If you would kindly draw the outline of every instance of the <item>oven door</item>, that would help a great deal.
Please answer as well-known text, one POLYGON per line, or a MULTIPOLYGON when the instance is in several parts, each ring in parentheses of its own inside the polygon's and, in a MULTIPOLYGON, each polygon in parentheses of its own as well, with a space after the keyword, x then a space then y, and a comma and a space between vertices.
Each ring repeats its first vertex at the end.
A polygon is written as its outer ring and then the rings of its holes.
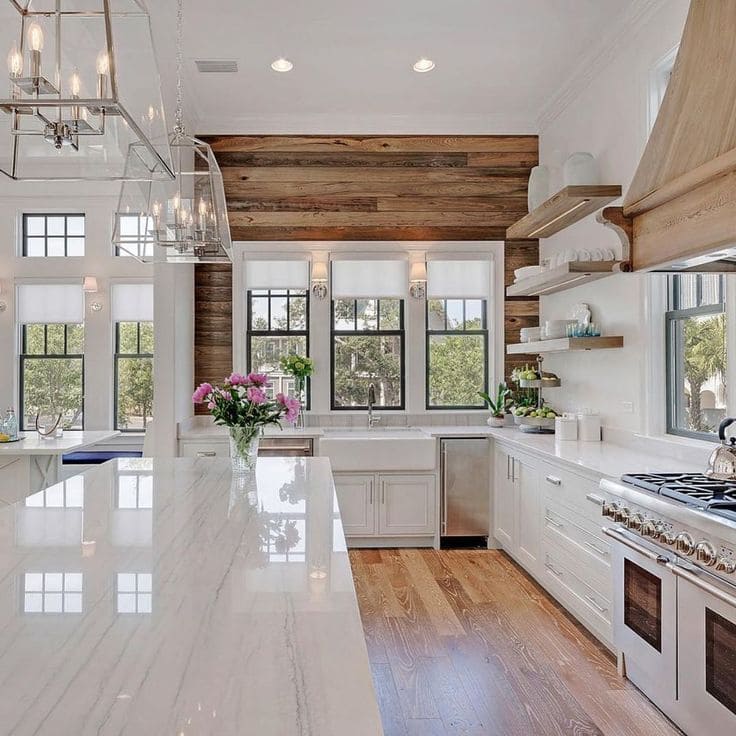
POLYGON ((690 736, 736 733, 736 586, 731 586, 695 568, 673 566, 678 582, 678 615, 679 619, 678 648, 678 684, 680 703, 677 721, 690 736))
POLYGON ((623 660, 626 676, 664 711, 673 713, 677 699, 676 660, 677 619, 676 579, 667 565, 669 559, 657 548, 623 528, 616 527, 603 530, 615 543, 612 548, 613 600, 613 636, 614 644, 623 660))

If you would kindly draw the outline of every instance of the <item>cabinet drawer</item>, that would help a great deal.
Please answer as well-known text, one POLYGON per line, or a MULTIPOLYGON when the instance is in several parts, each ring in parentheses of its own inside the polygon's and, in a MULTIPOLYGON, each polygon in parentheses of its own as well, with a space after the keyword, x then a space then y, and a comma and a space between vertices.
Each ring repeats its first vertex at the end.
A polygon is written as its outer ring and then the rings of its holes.
POLYGON ((545 499, 544 506, 544 522, 545 534, 551 535, 557 539, 563 539, 573 547, 572 552, 576 553, 582 550, 586 555, 586 560, 589 558, 601 575, 607 578, 610 574, 610 564, 611 546, 600 530, 600 526, 592 527, 597 531, 593 534, 589 527, 594 525, 580 518, 564 506, 549 499, 545 499))
POLYGON ((551 584, 553 589, 560 585, 571 598, 571 603, 575 604, 572 610, 585 618, 586 622, 591 622, 597 630, 601 626, 605 629, 610 628, 612 617, 612 607, 610 594, 605 595, 598 591, 581 578, 578 573, 579 565, 574 557, 557 548, 547 546, 544 555, 545 579, 551 584))
POLYGON ((185 457, 229 457, 229 446, 228 442, 219 441, 221 442, 212 442, 180 443, 180 456, 185 457))
POLYGON ((580 476, 542 461, 539 465, 539 481, 544 499, 554 499, 575 509, 581 518, 600 523, 600 506, 590 501, 587 496, 591 494, 600 496, 599 485, 598 481, 580 476))
POLYGON ((596 590, 603 591, 610 596, 611 582, 611 545, 590 534, 584 529, 560 514, 556 508, 547 502, 544 508, 544 536, 545 544, 550 543, 558 545, 577 560, 579 570, 581 575, 585 577, 596 590))

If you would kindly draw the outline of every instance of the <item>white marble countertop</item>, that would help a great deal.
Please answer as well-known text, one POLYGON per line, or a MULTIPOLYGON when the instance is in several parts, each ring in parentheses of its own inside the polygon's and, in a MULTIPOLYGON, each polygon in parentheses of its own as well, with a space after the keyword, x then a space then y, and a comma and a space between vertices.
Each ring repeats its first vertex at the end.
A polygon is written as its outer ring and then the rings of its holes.
POLYGON ((0 457, 7 456, 36 455, 62 455, 70 452, 79 451, 98 443, 104 442, 120 435, 119 431, 66 431, 61 438, 46 439, 42 438, 35 431, 18 433, 24 439, 18 442, 6 443, 0 443, 0 457))
POLYGON ((102 465, 67 481, 65 495, 48 490, 0 510, 0 720, 3 732, 21 736, 33 734, 217 735, 302 736, 380 736, 382 732, 353 582, 328 460, 320 458, 263 458, 258 461, 255 483, 233 483, 229 460, 180 458, 176 459, 124 459, 102 465))
POLYGON ((675 456, 662 451, 650 452, 608 442, 558 441, 555 435, 523 433, 513 427, 497 428, 489 428, 487 434, 494 439, 513 445, 538 457, 556 461, 604 476, 619 478, 622 474, 635 472, 642 473, 662 471, 674 472, 679 471, 704 471, 707 466, 709 450, 704 450, 701 463, 685 462, 675 456))

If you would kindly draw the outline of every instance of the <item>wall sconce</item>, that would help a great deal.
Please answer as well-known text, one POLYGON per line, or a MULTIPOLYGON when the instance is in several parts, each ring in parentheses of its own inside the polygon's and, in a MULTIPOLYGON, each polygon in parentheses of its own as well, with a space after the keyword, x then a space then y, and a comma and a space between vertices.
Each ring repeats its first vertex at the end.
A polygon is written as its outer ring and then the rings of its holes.
POLYGON ((427 275, 426 262, 414 262, 410 264, 410 273, 409 277, 410 285, 409 292, 412 297, 416 299, 423 299, 426 297, 427 275))
POLYGON ((326 298, 328 294, 328 264, 322 261, 312 262, 311 273, 311 294, 317 299, 322 300, 326 298))
MULTIPOLYGON (((95 276, 85 276, 83 283, 83 291, 87 294, 93 294, 99 291, 97 280, 95 276)), ((90 309, 94 312, 100 312, 102 309, 102 304, 98 301, 94 301, 90 303, 90 309)))
POLYGON ((0 282, 0 313, 1 313, 5 312, 7 308, 7 304, 3 298, 2 297, 4 292, 2 282, 0 282))

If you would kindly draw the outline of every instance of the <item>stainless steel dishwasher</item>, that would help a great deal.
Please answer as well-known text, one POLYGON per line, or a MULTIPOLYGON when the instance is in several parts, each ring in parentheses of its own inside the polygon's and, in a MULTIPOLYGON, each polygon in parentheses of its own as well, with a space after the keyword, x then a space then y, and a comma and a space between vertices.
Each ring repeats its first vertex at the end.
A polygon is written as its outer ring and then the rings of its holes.
POLYGON ((440 443, 441 497, 441 537, 452 538, 487 538, 489 534, 490 458, 490 444, 488 439, 465 437, 460 438, 441 438, 440 443))
POLYGON ((313 440, 309 438, 286 437, 282 438, 278 437, 264 437, 260 439, 258 456, 263 457, 309 457, 313 456, 313 440))

